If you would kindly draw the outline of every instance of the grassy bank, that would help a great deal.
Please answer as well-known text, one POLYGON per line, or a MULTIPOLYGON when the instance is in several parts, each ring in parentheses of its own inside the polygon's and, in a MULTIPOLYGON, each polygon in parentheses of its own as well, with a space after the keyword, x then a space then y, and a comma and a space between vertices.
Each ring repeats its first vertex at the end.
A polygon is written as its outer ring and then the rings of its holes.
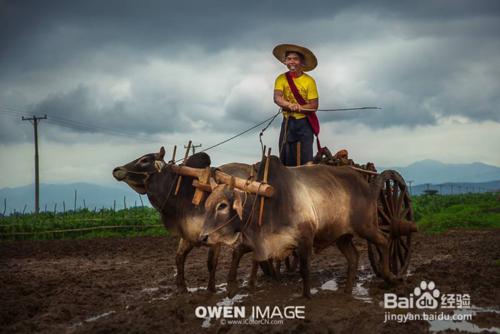
POLYGON ((105 209, 98 211, 81 210, 55 214, 50 212, 41 213, 37 215, 32 214, 11 216, 0 218, 0 239, 4 240, 65 239, 75 238, 118 237, 149 236, 166 235, 167 232, 160 222, 159 214, 154 209, 146 207, 139 207, 116 211, 105 209))
POLYGON ((478 194, 442 195, 425 195, 413 197, 414 216, 420 231, 435 233, 457 228, 469 229, 500 228, 500 202, 498 193, 482 193, 478 194))
MULTIPOLYGON (((80 210, 75 212, 57 213, 46 213, 11 216, 0 218, 0 240, 25 240, 86 238, 109 237, 159 236, 168 234, 160 222, 159 214, 152 208, 145 207, 143 208, 133 208, 117 211, 106 209, 99 211, 80 210)), ((475 229, 490 228, 500 228, 500 208, 499 193, 483 193, 481 194, 440 195, 425 195, 413 197, 414 216, 420 231, 433 233, 445 231, 454 228, 475 229)))

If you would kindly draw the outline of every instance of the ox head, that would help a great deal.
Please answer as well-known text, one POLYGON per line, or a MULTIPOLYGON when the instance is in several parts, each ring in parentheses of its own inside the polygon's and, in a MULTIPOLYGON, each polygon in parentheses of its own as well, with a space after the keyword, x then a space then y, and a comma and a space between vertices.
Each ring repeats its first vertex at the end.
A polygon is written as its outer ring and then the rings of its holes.
POLYGON ((205 203, 205 219, 203 228, 200 234, 200 241, 209 245, 213 245, 219 243, 224 243, 233 247, 241 236, 243 224, 243 215, 246 196, 245 192, 235 189, 233 184, 228 185, 220 184, 213 188, 205 203))
POLYGON ((120 167, 116 167, 113 171, 113 175, 116 180, 125 182, 135 191, 140 194, 146 194, 146 182, 149 176, 150 175, 161 171, 166 165, 164 161, 165 151, 164 147, 162 147, 158 153, 150 153, 142 156, 120 167))

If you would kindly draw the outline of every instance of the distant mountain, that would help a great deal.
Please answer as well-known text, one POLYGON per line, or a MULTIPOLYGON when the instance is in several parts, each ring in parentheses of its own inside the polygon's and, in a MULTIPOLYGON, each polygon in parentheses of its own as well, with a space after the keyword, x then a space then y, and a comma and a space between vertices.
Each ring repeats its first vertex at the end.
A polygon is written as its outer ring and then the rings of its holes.
POLYGON ((387 167, 379 168, 379 170, 388 169, 396 169, 407 181, 412 180, 415 185, 429 183, 434 184, 438 184, 450 182, 461 183, 479 183, 500 180, 500 167, 493 166, 478 162, 467 164, 448 164, 433 160, 423 160, 411 164, 406 167, 387 167))
MULTIPOLYGON (((437 190, 444 194, 453 193, 496 191, 500 190, 500 168, 482 163, 477 162, 469 164, 447 164, 432 160, 422 160, 405 167, 398 167, 378 168, 379 172, 385 169, 394 169, 401 173, 407 182, 412 181, 412 195, 418 195, 428 188, 437 190)), ((70 184, 41 184, 40 197, 40 205, 42 212, 47 205, 47 211, 52 211, 57 203, 57 211, 63 211, 63 201, 67 211, 74 209, 74 193, 77 189, 77 195, 76 208, 82 208, 86 206, 89 210, 98 209, 103 207, 110 208, 116 205, 117 210, 123 208, 125 198, 127 207, 141 204, 140 198, 142 198, 144 205, 151 206, 146 196, 141 197, 136 193, 123 183, 118 183, 114 186, 105 186, 86 183, 74 183, 70 184)), ((5 214, 9 214, 15 210, 19 212, 30 212, 34 210, 34 185, 14 188, 0 188, 0 215, 4 212, 4 199, 8 200, 5 214)))
POLYGON ((425 190, 436 190, 440 194, 446 195, 453 194, 472 193, 495 192, 500 192, 500 180, 495 181, 486 182, 478 183, 445 183, 435 184, 429 183, 417 185, 412 185, 411 190, 411 195, 419 195, 423 194, 425 190))
MULTIPOLYGON (((87 207, 90 210, 99 209, 103 207, 107 208, 111 208, 115 205, 117 210, 124 208, 124 197, 128 208, 135 205, 140 206, 141 202, 138 194, 124 184, 116 187, 98 185, 87 183, 73 183, 71 184, 40 184, 40 210, 44 211, 46 206, 48 211, 53 211, 57 203, 57 211, 63 211, 63 201, 65 206, 66 211, 73 210, 75 206, 75 189, 76 191, 76 209, 87 207)), ((30 212, 34 211, 34 184, 31 185, 13 188, 4 188, 0 189, 0 215, 5 210, 5 214, 9 214, 14 211, 23 212, 30 212), (4 202, 5 198, 7 203, 6 210, 4 207, 4 202)), ((145 205, 150 206, 147 196, 142 196, 142 200, 145 205)))

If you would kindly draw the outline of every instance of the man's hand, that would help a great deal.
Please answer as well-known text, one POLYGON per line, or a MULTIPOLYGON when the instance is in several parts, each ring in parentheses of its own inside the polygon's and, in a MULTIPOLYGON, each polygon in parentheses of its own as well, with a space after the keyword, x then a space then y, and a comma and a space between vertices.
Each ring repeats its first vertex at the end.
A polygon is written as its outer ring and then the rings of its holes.
POLYGON ((294 112, 300 112, 302 108, 300 104, 295 103, 291 103, 289 106, 289 109, 294 112))

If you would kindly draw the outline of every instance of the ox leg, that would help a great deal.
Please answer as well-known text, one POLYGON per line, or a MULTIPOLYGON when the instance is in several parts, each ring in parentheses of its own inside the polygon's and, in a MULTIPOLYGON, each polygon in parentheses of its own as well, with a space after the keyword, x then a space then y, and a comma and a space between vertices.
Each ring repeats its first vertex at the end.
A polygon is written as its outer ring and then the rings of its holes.
POLYGON ((251 274, 249 280, 249 286, 250 288, 254 288, 256 283, 256 279, 259 266, 259 262, 255 260, 252 261, 252 265, 251 274))
POLYGON ((365 238, 374 243, 379 247, 381 251, 382 265, 382 276, 386 282, 391 283, 396 283, 397 279, 395 275, 390 271, 389 260, 389 245, 388 241, 382 232, 377 230, 373 235, 365 238))
POLYGON ((243 255, 251 251, 251 249, 244 245, 240 245, 232 252, 232 258, 230 270, 228 276, 227 285, 227 289, 229 297, 233 297, 236 293, 238 289, 237 278, 237 270, 241 259, 243 255))
POLYGON ((304 249, 300 250, 299 253, 300 272, 302 277, 303 283, 303 297, 307 298, 311 298, 310 285, 310 266, 312 250, 308 247, 304 246, 304 249))
POLYGON ((271 275, 272 276, 274 280, 279 281, 281 277, 281 260, 276 260, 270 259, 268 260, 270 265, 271 275))
POLYGON ((211 292, 215 292, 216 291, 215 284, 215 274, 218 262, 218 260, 220 252, 220 245, 216 245, 211 247, 210 248, 208 253, 207 264, 207 265, 209 273, 209 280, 207 289, 211 292))
POLYGON ((275 271, 273 266, 272 259, 260 262, 254 260, 252 263, 252 267, 251 274, 249 280, 249 286, 254 289, 256 282, 259 265, 265 275, 268 276, 272 277, 273 279, 277 279, 275 271))
POLYGON ((291 268, 290 257, 289 255, 287 258, 286 256, 285 262, 285 266, 287 271, 290 272, 291 272, 291 268))
POLYGON ((298 257, 295 250, 292 253, 292 255, 287 257, 285 260, 285 265, 287 269, 288 272, 294 272, 297 270, 298 262, 298 257), (289 259, 292 258, 292 260, 289 259))
POLYGON ((346 258, 348 262, 348 268, 346 285, 344 289, 345 293, 351 294, 356 276, 358 266, 359 254, 357 250, 352 241, 352 235, 342 237, 342 238, 337 241, 337 245, 340 250, 346 258))
POLYGON ((310 229, 306 231, 312 232, 302 236, 304 237, 301 239, 297 248, 300 266, 300 272, 302 277, 303 283, 303 297, 307 298, 311 298, 310 285, 310 269, 312 252, 313 248, 313 244, 312 231, 309 231, 310 229))
POLYGON ((187 256, 194 246, 194 244, 186 240, 181 238, 178 247, 175 260, 176 260, 177 273, 176 280, 177 290, 182 293, 187 291, 186 283, 184 276, 184 270, 185 260, 187 256))
POLYGON ((279 280, 280 277, 281 271, 281 265, 282 261, 280 260, 276 260, 275 267, 275 272, 276 276, 279 280))

